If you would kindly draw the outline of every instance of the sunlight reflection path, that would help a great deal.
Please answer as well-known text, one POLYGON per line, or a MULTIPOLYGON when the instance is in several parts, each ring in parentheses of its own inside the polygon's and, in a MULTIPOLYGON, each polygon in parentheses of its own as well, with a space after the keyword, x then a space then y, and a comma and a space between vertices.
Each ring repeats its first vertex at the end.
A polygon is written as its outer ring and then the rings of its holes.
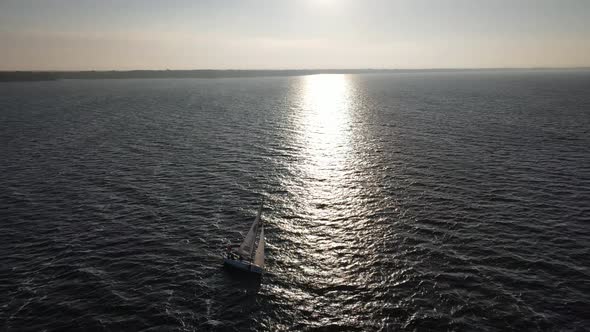
POLYGON ((346 75, 311 75, 293 79, 290 97, 290 127, 292 131, 290 174, 284 185, 292 195, 285 201, 286 212, 280 224, 281 239, 277 239, 276 251, 281 253, 281 260, 276 266, 276 273, 289 288, 284 290, 275 289, 284 303, 324 315, 325 319, 310 323, 319 327, 330 323, 332 319, 343 320, 337 313, 345 306, 349 314, 346 320, 361 320, 363 315, 362 305, 355 302, 345 302, 347 298, 353 297, 367 287, 374 275, 368 272, 377 257, 372 253, 381 238, 380 228, 368 223, 368 217, 375 209, 375 203, 368 200, 374 181, 364 168, 366 162, 371 162, 371 156, 366 154, 366 140, 363 123, 358 121, 364 110, 362 90, 355 87, 357 77, 346 75))
POLYGON ((299 229, 304 244, 308 246, 305 254, 310 261, 304 265, 305 275, 319 277, 328 284, 346 284, 345 273, 339 266, 338 254, 350 249, 351 232, 347 218, 350 214, 350 200, 354 199, 355 194, 349 190, 354 177, 351 173, 354 155, 352 141, 351 115, 354 98, 352 91, 352 83, 347 75, 313 75, 302 78, 300 90, 300 113, 299 124, 303 149, 303 159, 300 165, 303 176, 302 180, 305 196, 300 198, 300 203, 306 219, 305 223, 295 226, 299 229))
POLYGON ((351 147, 350 109, 351 99, 351 88, 348 76, 344 75, 312 75, 304 78, 301 99, 302 109, 304 113, 302 126, 304 130, 304 142, 307 153, 306 170, 309 177, 315 180, 324 181, 338 175, 344 170, 346 160, 349 155, 351 147))

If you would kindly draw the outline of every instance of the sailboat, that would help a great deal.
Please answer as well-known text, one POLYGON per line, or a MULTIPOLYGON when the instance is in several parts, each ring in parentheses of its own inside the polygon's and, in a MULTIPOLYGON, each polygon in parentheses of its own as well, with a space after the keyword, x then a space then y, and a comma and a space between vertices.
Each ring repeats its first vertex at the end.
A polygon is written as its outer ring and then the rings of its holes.
POLYGON ((261 217, 263 202, 261 202, 258 211, 257 215, 247 234, 237 250, 234 253, 229 246, 224 260, 224 265, 235 269, 260 275, 264 272, 264 261, 265 255, 264 250, 265 246, 264 233, 264 227, 261 221, 261 217), (259 238, 257 247, 255 245, 257 236, 259 238))

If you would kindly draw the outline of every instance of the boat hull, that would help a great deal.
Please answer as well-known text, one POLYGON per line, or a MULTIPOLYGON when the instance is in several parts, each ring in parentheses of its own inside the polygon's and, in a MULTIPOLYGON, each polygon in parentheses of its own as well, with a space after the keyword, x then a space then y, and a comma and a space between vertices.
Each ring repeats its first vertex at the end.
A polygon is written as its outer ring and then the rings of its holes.
POLYGON ((240 271, 252 273, 260 275, 263 273, 263 269, 261 267, 254 264, 248 261, 242 260, 235 260, 227 258, 224 258, 224 265, 230 268, 232 268, 240 271))

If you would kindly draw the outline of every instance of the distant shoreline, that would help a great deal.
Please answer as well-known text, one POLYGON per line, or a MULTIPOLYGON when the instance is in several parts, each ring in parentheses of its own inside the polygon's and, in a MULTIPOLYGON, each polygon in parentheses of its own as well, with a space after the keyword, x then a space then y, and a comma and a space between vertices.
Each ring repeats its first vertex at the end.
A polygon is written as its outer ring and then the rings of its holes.
POLYGON ((399 73, 424 73, 447 72, 473 72, 484 71, 488 72, 501 71, 589 71, 590 67, 578 67, 576 68, 472 68, 466 69, 454 68, 412 69, 307 69, 285 70, 191 70, 128 70, 96 71, 0 71, 0 82, 29 81, 48 81, 64 79, 144 79, 167 78, 224 78, 257 77, 298 76, 322 74, 376 74, 399 73))

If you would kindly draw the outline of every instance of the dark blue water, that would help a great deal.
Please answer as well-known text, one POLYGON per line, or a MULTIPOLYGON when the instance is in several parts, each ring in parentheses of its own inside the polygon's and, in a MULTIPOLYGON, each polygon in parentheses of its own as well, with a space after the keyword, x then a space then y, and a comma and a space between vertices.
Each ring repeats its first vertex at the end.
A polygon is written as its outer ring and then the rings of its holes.
POLYGON ((0 83, 0 329, 8 331, 73 330, 150 330, 154 331, 261 330, 586 330, 590 323, 590 72, 536 72, 428 73, 380 75, 323 75, 281 78, 153 80, 67 80, 51 82, 0 83), (268 271, 260 282, 244 280, 222 269, 220 254, 228 241, 238 241, 249 228, 261 196, 266 198, 265 213, 268 271))

